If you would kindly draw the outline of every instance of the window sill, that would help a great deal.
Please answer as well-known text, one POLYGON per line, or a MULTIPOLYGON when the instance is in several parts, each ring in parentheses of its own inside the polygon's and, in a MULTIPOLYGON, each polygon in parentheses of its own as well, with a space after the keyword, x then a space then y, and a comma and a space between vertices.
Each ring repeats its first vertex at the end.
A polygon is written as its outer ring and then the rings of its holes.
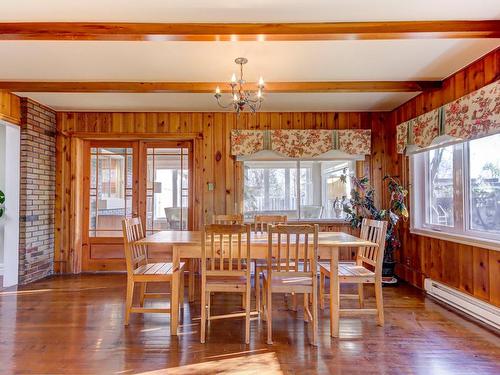
MULTIPOLYGON (((325 225, 332 224, 338 225, 340 224, 348 226, 350 225, 348 222, 343 219, 330 219, 325 218, 321 219, 288 219, 288 223, 312 224, 316 224, 325 225)), ((245 220, 246 225, 247 224, 253 224, 253 220, 245 220)))
POLYGON ((445 233, 427 229, 416 228, 412 228, 409 233, 420 235, 437 239, 449 241, 467 245, 472 246, 479 247, 495 251, 500 251, 500 242, 493 240, 487 240, 461 235, 445 233))

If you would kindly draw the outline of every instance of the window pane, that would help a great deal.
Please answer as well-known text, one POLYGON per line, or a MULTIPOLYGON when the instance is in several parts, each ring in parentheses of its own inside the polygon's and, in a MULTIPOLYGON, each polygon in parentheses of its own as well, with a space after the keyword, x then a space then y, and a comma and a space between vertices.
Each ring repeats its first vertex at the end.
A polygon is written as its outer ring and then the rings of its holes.
MULTIPOLYGON (((122 217, 131 215, 132 205, 131 199, 126 200, 125 194, 126 186, 126 162, 125 149, 101 148, 95 148, 96 155, 91 157, 91 161, 90 180, 91 184, 90 196, 89 227, 91 236, 107 236, 114 235, 115 231, 121 231, 121 221, 122 217)), ((129 157, 130 164, 133 157, 129 157)))
POLYGON ((168 230, 188 230, 189 173, 188 156, 181 156, 180 149, 174 148, 170 149, 164 148, 148 148, 147 169, 147 179, 148 183, 147 190, 148 197, 147 204, 147 231, 168 230))
POLYGON ((475 140, 469 142, 469 187, 470 191, 469 210, 469 215, 470 229, 488 232, 494 234, 500 234, 500 134, 495 135, 475 140))
POLYGON ((322 206, 323 205, 323 218, 329 218, 342 219, 346 216, 343 210, 343 205, 348 203, 350 196, 351 186, 351 182, 350 178, 347 178, 345 183, 341 181, 341 176, 344 174, 349 177, 354 171, 354 162, 346 161, 326 161, 321 163, 322 175, 322 185, 324 190, 322 206))
POLYGON ((245 162, 244 181, 244 210, 246 218, 252 218, 257 214, 286 214, 290 218, 297 218, 297 162, 293 161, 268 161, 260 162, 245 162))
POLYGON ((426 204, 427 216, 427 224, 440 225, 453 227, 454 223, 454 211, 453 202, 454 190, 453 177, 454 173, 453 162, 453 146, 450 146, 428 151, 427 178, 428 195, 426 204))

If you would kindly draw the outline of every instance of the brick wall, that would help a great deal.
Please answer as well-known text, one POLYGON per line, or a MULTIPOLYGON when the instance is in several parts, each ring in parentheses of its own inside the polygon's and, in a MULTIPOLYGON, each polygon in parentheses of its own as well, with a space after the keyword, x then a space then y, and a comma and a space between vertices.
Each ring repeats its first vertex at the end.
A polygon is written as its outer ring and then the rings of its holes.
POLYGON ((19 283, 24 284, 44 277, 53 273, 54 245, 54 212, 55 190, 55 157, 56 135, 56 114, 53 110, 27 98, 23 98, 21 102, 21 121, 20 194, 20 234, 19 257, 19 283))

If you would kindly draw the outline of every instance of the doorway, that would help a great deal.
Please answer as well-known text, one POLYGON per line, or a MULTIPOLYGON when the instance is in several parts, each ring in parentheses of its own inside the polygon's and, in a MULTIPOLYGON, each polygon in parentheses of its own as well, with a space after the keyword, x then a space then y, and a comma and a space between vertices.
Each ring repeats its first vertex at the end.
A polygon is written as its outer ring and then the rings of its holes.
POLYGON ((125 269, 121 221, 123 217, 140 216, 148 234, 163 230, 192 230, 193 215, 192 204, 192 143, 188 141, 88 141, 85 153, 84 187, 83 256, 83 271, 116 271, 125 269))

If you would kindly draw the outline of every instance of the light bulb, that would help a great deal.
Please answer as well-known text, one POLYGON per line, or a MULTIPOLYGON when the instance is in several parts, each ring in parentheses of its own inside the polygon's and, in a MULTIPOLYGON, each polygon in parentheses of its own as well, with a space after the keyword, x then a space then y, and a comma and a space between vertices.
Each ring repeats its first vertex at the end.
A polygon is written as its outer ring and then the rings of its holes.
POLYGON ((233 83, 236 83, 236 76, 234 72, 231 78, 231 82, 233 83))
POLYGON ((262 77, 261 78, 260 76, 258 85, 261 87, 265 86, 264 85, 264 81, 262 77))
POLYGON ((216 88, 216 94, 220 94, 221 90, 220 92, 220 89, 218 85, 216 88))
POLYGON ((238 101, 238 98, 236 94, 234 94, 233 99, 235 102, 238 101))

